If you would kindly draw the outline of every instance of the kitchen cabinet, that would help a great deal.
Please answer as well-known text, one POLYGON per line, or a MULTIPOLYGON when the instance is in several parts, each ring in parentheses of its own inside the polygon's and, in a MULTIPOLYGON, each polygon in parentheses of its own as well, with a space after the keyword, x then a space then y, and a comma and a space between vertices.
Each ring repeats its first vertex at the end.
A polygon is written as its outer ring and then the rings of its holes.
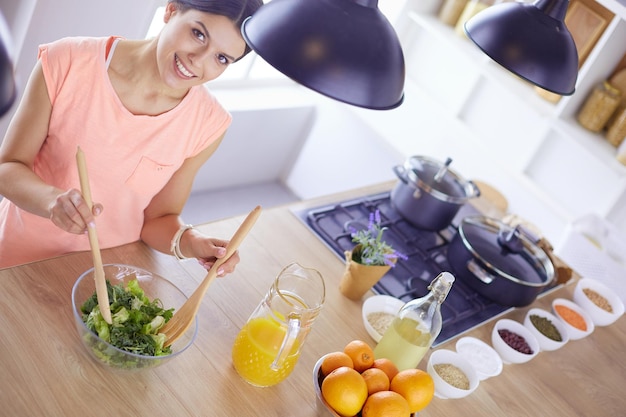
POLYGON ((506 172, 517 180, 518 184, 544 204, 552 214, 566 223, 593 211, 626 231, 626 214, 621 209, 626 203, 626 167, 616 160, 616 149, 600 134, 594 134, 581 127, 576 120, 576 114, 595 85, 609 77, 626 52, 626 3, 613 0, 600 0, 601 4, 615 14, 580 68, 576 89, 572 96, 562 97, 555 103, 541 97, 535 87, 504 69, 485 55, 467 38, 456 33, 453 28, 440 22, 436 14, 412 10, 410 2, 396 26, 405 52, 407 64, 407 83, 414 83, 424 96, 421 101, 429 101, 446 111, 444 123, 456 123, 461 125, 466 136, 506 172))

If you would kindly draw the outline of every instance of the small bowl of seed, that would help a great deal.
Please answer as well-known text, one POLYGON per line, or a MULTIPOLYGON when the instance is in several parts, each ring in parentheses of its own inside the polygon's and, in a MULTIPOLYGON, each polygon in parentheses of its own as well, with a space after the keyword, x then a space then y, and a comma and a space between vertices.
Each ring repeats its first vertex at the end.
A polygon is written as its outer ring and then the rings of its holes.
POLYGON ((404 301, 394 297, 386 295, 375 295, 366 299, 362 307, 362 316, 365 328, 370 336, 378 343, 404 303, 404 301))
POLYGON ((524 324, 536 338, 539 343, 541 350, 546 351, 552 351, 558 349, 564 345, 569 341, 569 334, 564 323, 555 316, 549 312, 539 308, 531 308, 527 313, 524 322, 524 324))
POLYGON ((472 393, 479 386, 479 379, 478 374, 474 366, 462 355, 451 350, 443 349, 439 349, 432 352, 429 358, 427 366, 427 371, 431 376, 435 384, 435 396, 444 399, 451 399, 462 398, 472 393))
POLYGON ((573 294, 573 300, 587 312, 596 326, 605 326, 611 324, 624 314, 624 304, 616 292, 600 281, 588 278, 584 278, 578 281, 573 294))

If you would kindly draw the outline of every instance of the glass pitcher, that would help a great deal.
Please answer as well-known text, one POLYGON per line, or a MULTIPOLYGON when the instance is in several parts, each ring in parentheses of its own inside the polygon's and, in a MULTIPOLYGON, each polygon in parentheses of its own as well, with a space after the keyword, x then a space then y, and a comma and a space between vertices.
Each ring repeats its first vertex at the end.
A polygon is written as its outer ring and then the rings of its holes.
POLYGON ((297 263, 292 263, 284 268, 278 275, 264 298, 256 308, 236 338, 232 350, 232 358, 235 369, 244 380, 253 385, 263 387, 275 385, 285 379, 292 371, 299 357, 302 345, 323 305, 325 297, 325 285, 321 274, 316 270, 303 267, 297 263))

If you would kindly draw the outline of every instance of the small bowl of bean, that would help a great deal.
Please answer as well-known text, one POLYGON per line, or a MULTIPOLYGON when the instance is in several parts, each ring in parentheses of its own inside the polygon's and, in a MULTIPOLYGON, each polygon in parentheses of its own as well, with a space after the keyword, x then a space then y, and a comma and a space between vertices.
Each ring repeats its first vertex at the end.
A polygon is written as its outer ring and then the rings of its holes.
POLYGON ((524 324, 538 340, 541 350, 546 351, 552 351, 558 349, 564 345, 569 341, 569 334, 564 323, 551 313, 539 308, 531 308, 527 313, 524 322, 524 324))
POLYGON ((386 295, 375 295, 366 299, 362 307, 362 316, 365 328, 370 336, 378 343, 404 303, 404 301, 394 297, 386 295))
POLYGON ((432 352, 429 358, 427 366, 427 371, 433 379, 435 386, 435 395, 439 398, 446 399, 448 398, 453 399, 465 397, 473 392, 478 386, 480 381, 475 367, 462 355, 451 350, 443 349, 439 349, 432 352))
POLYGON ((495 323, 492 333, 492 344, 494 348, 498 353, 505 364, 518 364, 527 362, 534 358, 541 349, 536 337, 522 324, 514 320, 508 319, 500 319, 495 323))
POLYGON ((624 304, 616 292, 611 289, 600 281, 588 278, 584 278, 578 281, 573 294, 573 300, 589 314, 595 326, 606 326, 611 324, 624 314, 624 304))
POLYGON ((571 340, 577 340, 585 337, 592 333, 595 328, 594 323, 588 313, 584 309, 574 302, 563 298, 557 298, 552 301, 552 308, 556 316, 565 324, 568 333, 571 340))

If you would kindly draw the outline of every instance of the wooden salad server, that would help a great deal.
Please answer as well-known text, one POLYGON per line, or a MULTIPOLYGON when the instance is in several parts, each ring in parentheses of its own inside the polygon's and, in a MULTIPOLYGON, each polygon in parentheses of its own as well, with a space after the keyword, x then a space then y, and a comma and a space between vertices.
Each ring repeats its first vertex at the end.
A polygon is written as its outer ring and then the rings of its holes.
MULTIPOLYGON (((94 276, 98 303, 100 311, 104 319, 108 324, 112 324, 112 319, 111 314, 105 276, 95 225, 88 225, 88 233, 94 265, 94 276)), ((76 157, 82 194, 90 210, 92 210, 93 205, 87 171, 86 161, 83 151, 78 146, 76 157)))
POLYGON ((217 259, 209 270, 207 275, 198 287, 181 307, 164 326, 160 331, 166 335, 166 340, 163 346, 169 346, 182 336, 193 322, 205 294, 213 280, 217 277, 217 271, 222 263, 224 263, 238 248, 243 240, 258 218, 261 212, 261 206, 256 206, 247 216, 239 227, 226 247, 226 254, 223 258, 217 259))

